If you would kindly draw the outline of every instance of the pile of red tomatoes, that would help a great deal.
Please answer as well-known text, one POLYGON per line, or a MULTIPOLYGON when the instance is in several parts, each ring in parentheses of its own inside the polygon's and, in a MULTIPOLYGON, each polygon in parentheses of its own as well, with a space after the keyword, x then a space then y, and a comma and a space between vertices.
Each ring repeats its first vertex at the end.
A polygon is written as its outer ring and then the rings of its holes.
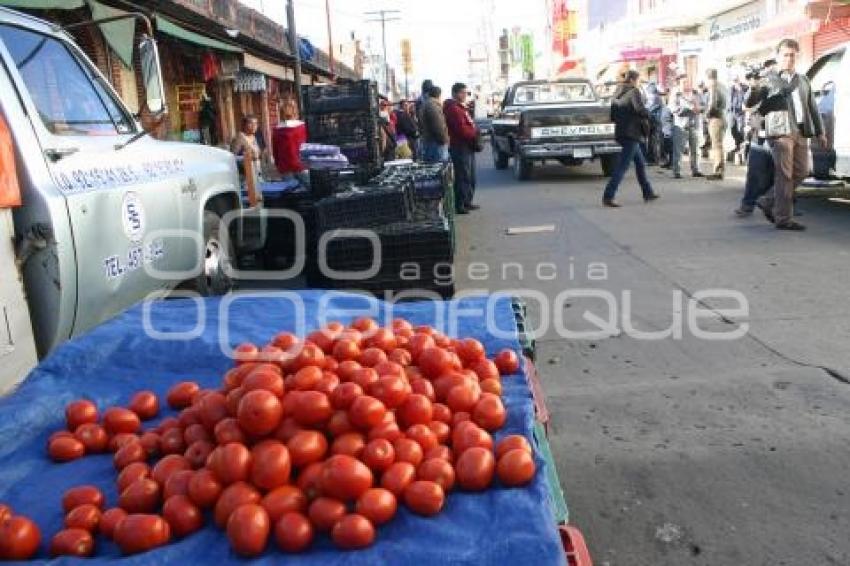
MULTIPOLYGON (((112 452, 119 498, 116 506, 106 509, 104 494, 94 486, 72 487, 62 499, 66 527, 51 539, 50 555, 92 556, 96 533, 114 541, 125 554, 144 552, 201 530, 208 515, 225 532, 235 553, 250 557, 263 553, 271 539, 283 552, 304 552, 319 533, 327 533, 339 549, 361 549, 374 543, 377 527, 392 520, 400 503, 423 517, 439 514, 451 490, 481 491, 498 482, 506 488, 530 483, 536 471, 531 445, 523 435, 506 436, 495 444, 491 435, 505 424, 507 414, 501 398, 502 377, 518 373, 519 360, 515 352, 504 349, 491 361, 478 339, 451 339, 427 326, 416 327, 398 318, 386 329, 370 318, 359 318, 349 327, 333 322, 301 339, 283 331, 262 347, 244 343, 236 349, 236 365, 224 375, 220 389, 203 389, 193 382, 180 382, 167 391, 166 403, 180 413, 144 430, 142 422, 159 416, 161 402, 152 391, 137 392, 126 407, 109 407, 101 413, 91 400, 72 401, 66 408, 67 429, 51 435, 47 449, 54 462, 65 462, 91 454, 112 452)), ((36 554, 41 538, 36 523, 0 505, 0 559, 28 559, 36 554)))

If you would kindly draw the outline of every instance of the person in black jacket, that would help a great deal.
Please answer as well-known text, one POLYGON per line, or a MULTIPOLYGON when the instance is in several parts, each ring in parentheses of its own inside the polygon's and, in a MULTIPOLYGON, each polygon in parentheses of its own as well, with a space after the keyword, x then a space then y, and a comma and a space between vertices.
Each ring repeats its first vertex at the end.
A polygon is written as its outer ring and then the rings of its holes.
POLYGON ((611 119, 615 124, 615 136, 622 149, 618 163, 605 189, 603 200, 604 206, 615 208, 621 206, 614 200, 617 191, 631 163, 634 162, 636 172, 645 202, 649 202, 659 197, 653 190, 646 173, 646 160, 639 145, 646 142, 649 131, 649 116, 641 92, 637 87, 638 73, 632 69, 625 72, 612 100, 611 111, 611 119))
POLYGON ((413 102, 404 99, 400 104, 398 109, 395 110, 397 135, 403 135, 406 139, 414 160, 418 158, 418 140, 420 136, 418 124, 415 113, 413 110, 413 102))

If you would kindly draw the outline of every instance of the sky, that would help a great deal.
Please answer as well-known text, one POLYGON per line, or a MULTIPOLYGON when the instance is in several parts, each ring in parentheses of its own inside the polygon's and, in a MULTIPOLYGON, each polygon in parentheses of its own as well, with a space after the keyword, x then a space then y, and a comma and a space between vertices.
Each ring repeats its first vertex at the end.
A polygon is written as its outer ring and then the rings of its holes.
MULTIPOLYGON (((367 23, 373 16, 366 16, 364 12, 380 10, 399 10, 398 21, 387 23, 387 49, 390 65, 399 69, 399 81, 404 80, 401 74, 400 45, 402 38, 411 39, 413 59, 413 75, 410 79, 411 90, 416 90, 423 79, 430 78, 446 92, 453 82, 467 80, 469 73, 468 52, 470 45, 481 42, 484 25, 490 13, 493 35, 490 39, 491 49, 495 50, 500 29, 517 26, 534 31, 536 35, 543 35, 546 22, 546 0, 330 0, 333 41, 339 43, 354 32, 357 37, 370 45, 375 53, 381 53, 381 27, 379 23, 367 23)), ((324 0, 294 0, 298 33, 326 51, 328 39, 324 0)), ((245 4, 262 11, 269 17, 283 24, 285 20, 285 0, 240 0, 245 4)))

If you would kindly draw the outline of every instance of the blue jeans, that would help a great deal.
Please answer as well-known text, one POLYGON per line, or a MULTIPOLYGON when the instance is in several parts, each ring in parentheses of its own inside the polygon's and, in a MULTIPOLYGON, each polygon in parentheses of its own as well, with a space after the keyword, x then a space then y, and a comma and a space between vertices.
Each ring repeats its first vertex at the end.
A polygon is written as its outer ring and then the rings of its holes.
POLYGON ((640 146, 639 142, 632 140, 617 140, 622 148, 617 165, 609 181, 606 186, 603 198, 606 200, 612 200, 615 196, 618 189, 631 163, 634 162, 636 174, 642 191, 643 197, 646 198, 653 194, 653 190, 648 179, 646 172, 646 161, 640 146))
POLYGON ((462 210, 468 208, 472 203, 474 194, 475 178, 475 154, 472 149, 466 147, 457 146, 449 148, 454 170, 454 191, 456 210, 462 210))
POLYGON ((766 143, 758 143, 754 141, 750 146, 748 158, 744 197, 741 202, 741 209, 751 211, 755 208, 757 199, 768 192, 773 185, 775 169, 770 148, 766 143))
POLYGON ((441 162, 445 162, 449 160, 448 147, 447 145, 442 145, 432 142, 422 142, 422 161, 428 163, 441 162))

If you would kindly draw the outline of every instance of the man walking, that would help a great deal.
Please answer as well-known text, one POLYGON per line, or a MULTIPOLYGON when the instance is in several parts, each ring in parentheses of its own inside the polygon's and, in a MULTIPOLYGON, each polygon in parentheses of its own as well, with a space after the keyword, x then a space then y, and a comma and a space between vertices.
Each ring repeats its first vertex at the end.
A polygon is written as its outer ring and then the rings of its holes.
POLYGON ((700 110, 698 98, 692 88, 687 91, 677 90, 672 97, 670 108, 674 118, 673 133, 673 140, 674 164, 673 170, 675 178, 680 178, 680 167, 681 157, 683 146, 687 143, 691 173, 693 177, 703 177, 699 169, 699 161, 698 126, 700 110))
POLYGON ((449 161, 448 150, 449 136, 445 119, 440 103, 441 89, 436 86, 431 86, 425 96, 418 115, 422 148, 422 161, 429 163, 449 161))
POLYGON ((637 86, 639 75, 637 71, 628 70, 624 74, 612 100, 610 116, 615 125, 615 137, 622 148, 617 165, 605 189, 603 197, 603 206, 614 208, 622 206, 614 200, 617 191, 631 163, 633 162, 645 202, 649 202, 659 197, 653 190, 646 173, 646 161, 639 145, 645 143, 649 132, 649 115, 642 96, 637 86))
POLYGON ((454 167, 455 184, 454 182, 456 213, 465 214, 472 210, 479 209, 478 205, 473 204, 475 177, 474 145, 478 132, 473 120, 465 106, 469 93, 465 84, 456 82, 452 87, 452 98, 445 101, 443 110, 450 140, 449 151, 454 167))
POLYGON ((709 121, 709 133, 711 144, 711 156, 713 164, 713 173, 706 178, 713 180, 722 180, 725 172, 725 158, 723 150, 723 141, 726 128, 725 117, 727 105, 727 100, 725 90, 722 84, 717 80, 717 69, 709 69, 707 73, 709 97, 707 111, 707 117, 709 121))
POLYGON ((741 83, 738 77, 735 77, 730 88, 728 114, 728 122, 731 134, 735 144, 735 148, 730 153, 727 157, 727 161, 734 162, 736 156, 740 154, 741 146, 744 141, 744 133, 745 119, 744 104, 747 94, 747 86, 741 83))
POLYGON ((761 111, 765 116, 765 127, 774 162, 774 187, 757 201, 768 220, 775 223, 777 229, 799 231, 804 230, 805 226, 793 220, 793 209, 794 191, 809 172, 809 138, 817 137, 821 143, 826 144, 823 126, 810 83, 805 75, 796 72, 796 63, 800 48, 797 40, 786 38, 779 43, 777 50, 779 71, 769 73, 765 82, 755 88, 751 99, 762 101, 761 111))

